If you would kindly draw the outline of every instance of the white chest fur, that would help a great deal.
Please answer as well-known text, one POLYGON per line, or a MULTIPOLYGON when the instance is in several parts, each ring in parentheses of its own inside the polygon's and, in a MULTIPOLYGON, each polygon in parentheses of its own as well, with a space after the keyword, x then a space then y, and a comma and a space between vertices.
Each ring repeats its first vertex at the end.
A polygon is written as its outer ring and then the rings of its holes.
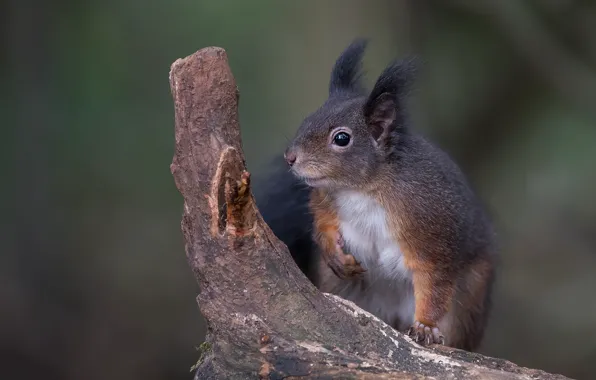
POLYGON ((340 223, 340 229, 349 252, 357 258, 368 271, 371 276, 380 276, 392 280, 402 280, 411 278, 410 271, 405 267, 403 253, 388 227, 385 210, 373 197, 354 191, 343 191, 335 195, 340 223))

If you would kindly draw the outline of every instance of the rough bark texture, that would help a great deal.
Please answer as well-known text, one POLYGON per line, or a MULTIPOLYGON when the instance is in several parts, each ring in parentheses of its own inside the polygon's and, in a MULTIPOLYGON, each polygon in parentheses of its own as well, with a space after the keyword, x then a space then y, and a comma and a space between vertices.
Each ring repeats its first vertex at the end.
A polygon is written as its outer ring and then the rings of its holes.
POLYGON ((184 210, 182 224, 188 261, 201 286, 198 303, 208 325, 208 332, 195 373, 195 379, 289 379, 294 378, 415 379, 561 379, 565 377, 520 367, 508 361, 441 347, 424 348, 350 302, 319 292, 298 269, 284 244, 277 239, 260 215, 250 190, 250 175, 246 172, 238 119, 238 91, 223 48, 209 47, 173 63, 170 74, 170 84, 175 106, 175 153, 171 167, 176 184, 184 199, 184 210))

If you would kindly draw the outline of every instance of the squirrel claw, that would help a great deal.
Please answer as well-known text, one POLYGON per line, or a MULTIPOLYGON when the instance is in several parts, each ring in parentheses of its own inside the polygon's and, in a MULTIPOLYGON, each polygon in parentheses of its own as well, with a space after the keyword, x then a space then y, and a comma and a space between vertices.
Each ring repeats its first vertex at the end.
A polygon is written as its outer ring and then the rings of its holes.
POLYGON ((344 248, 345 244, 343 237, 341 234, 341 233, 338 232, 336 238, 336 244, 338 248, 340 251, 344 248))
POLYGON ((416 320, 412 327, 408 330, 407 334, 413 338, 415 342, 420 343, 427 346, 433 344, 439 344, 444 345, 445 339, 437 326, 432 327, 428 326, 416 320))

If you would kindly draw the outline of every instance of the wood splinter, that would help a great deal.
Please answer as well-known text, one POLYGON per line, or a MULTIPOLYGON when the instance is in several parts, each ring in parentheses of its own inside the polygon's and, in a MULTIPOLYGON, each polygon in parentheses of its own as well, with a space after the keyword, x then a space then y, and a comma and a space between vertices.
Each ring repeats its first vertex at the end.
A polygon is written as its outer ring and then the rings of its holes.
POLYGON ((225 194, 227 213, 227 230, 237 236, 242 236, 254 227, 254 221, 253 200, 250 190, 250 173, 244 169, 239 180, 235 180, 226 172, 225 194))

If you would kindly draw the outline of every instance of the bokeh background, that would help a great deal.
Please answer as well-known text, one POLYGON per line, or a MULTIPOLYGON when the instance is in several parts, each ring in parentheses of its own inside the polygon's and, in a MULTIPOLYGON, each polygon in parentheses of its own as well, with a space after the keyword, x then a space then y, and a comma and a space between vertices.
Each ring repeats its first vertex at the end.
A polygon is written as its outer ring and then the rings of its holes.
POLYGON ((171 62, 213 44, 226 48, 241 94, 240 118, 249 169, 257 174, 282 149, 303 118, 325 99, 330 68, 338 54, 356 36, 372 38, 365 62, 369 84, 390 59, 416 53, 425 63, 411 106, 416 126, 455 157, 490 208, 501 236, 502 254, 501 272, 495 295, 495 307, 483 353, 577 378, 590 379, 596 370, 596 150, 596 2, 564 0, 506 1, 339 0, 288 2, 274 1, 4 0, 0 5, 1 50, 0 91, 0 167, 2 171, 0 249, 0 359, 3 379, 188 379, 204 335, 204 324, 194 299, 199 289, 186 263, 180 228, 182 201, 168 169, 173 153, 173 106, 167 79, 171 62))

